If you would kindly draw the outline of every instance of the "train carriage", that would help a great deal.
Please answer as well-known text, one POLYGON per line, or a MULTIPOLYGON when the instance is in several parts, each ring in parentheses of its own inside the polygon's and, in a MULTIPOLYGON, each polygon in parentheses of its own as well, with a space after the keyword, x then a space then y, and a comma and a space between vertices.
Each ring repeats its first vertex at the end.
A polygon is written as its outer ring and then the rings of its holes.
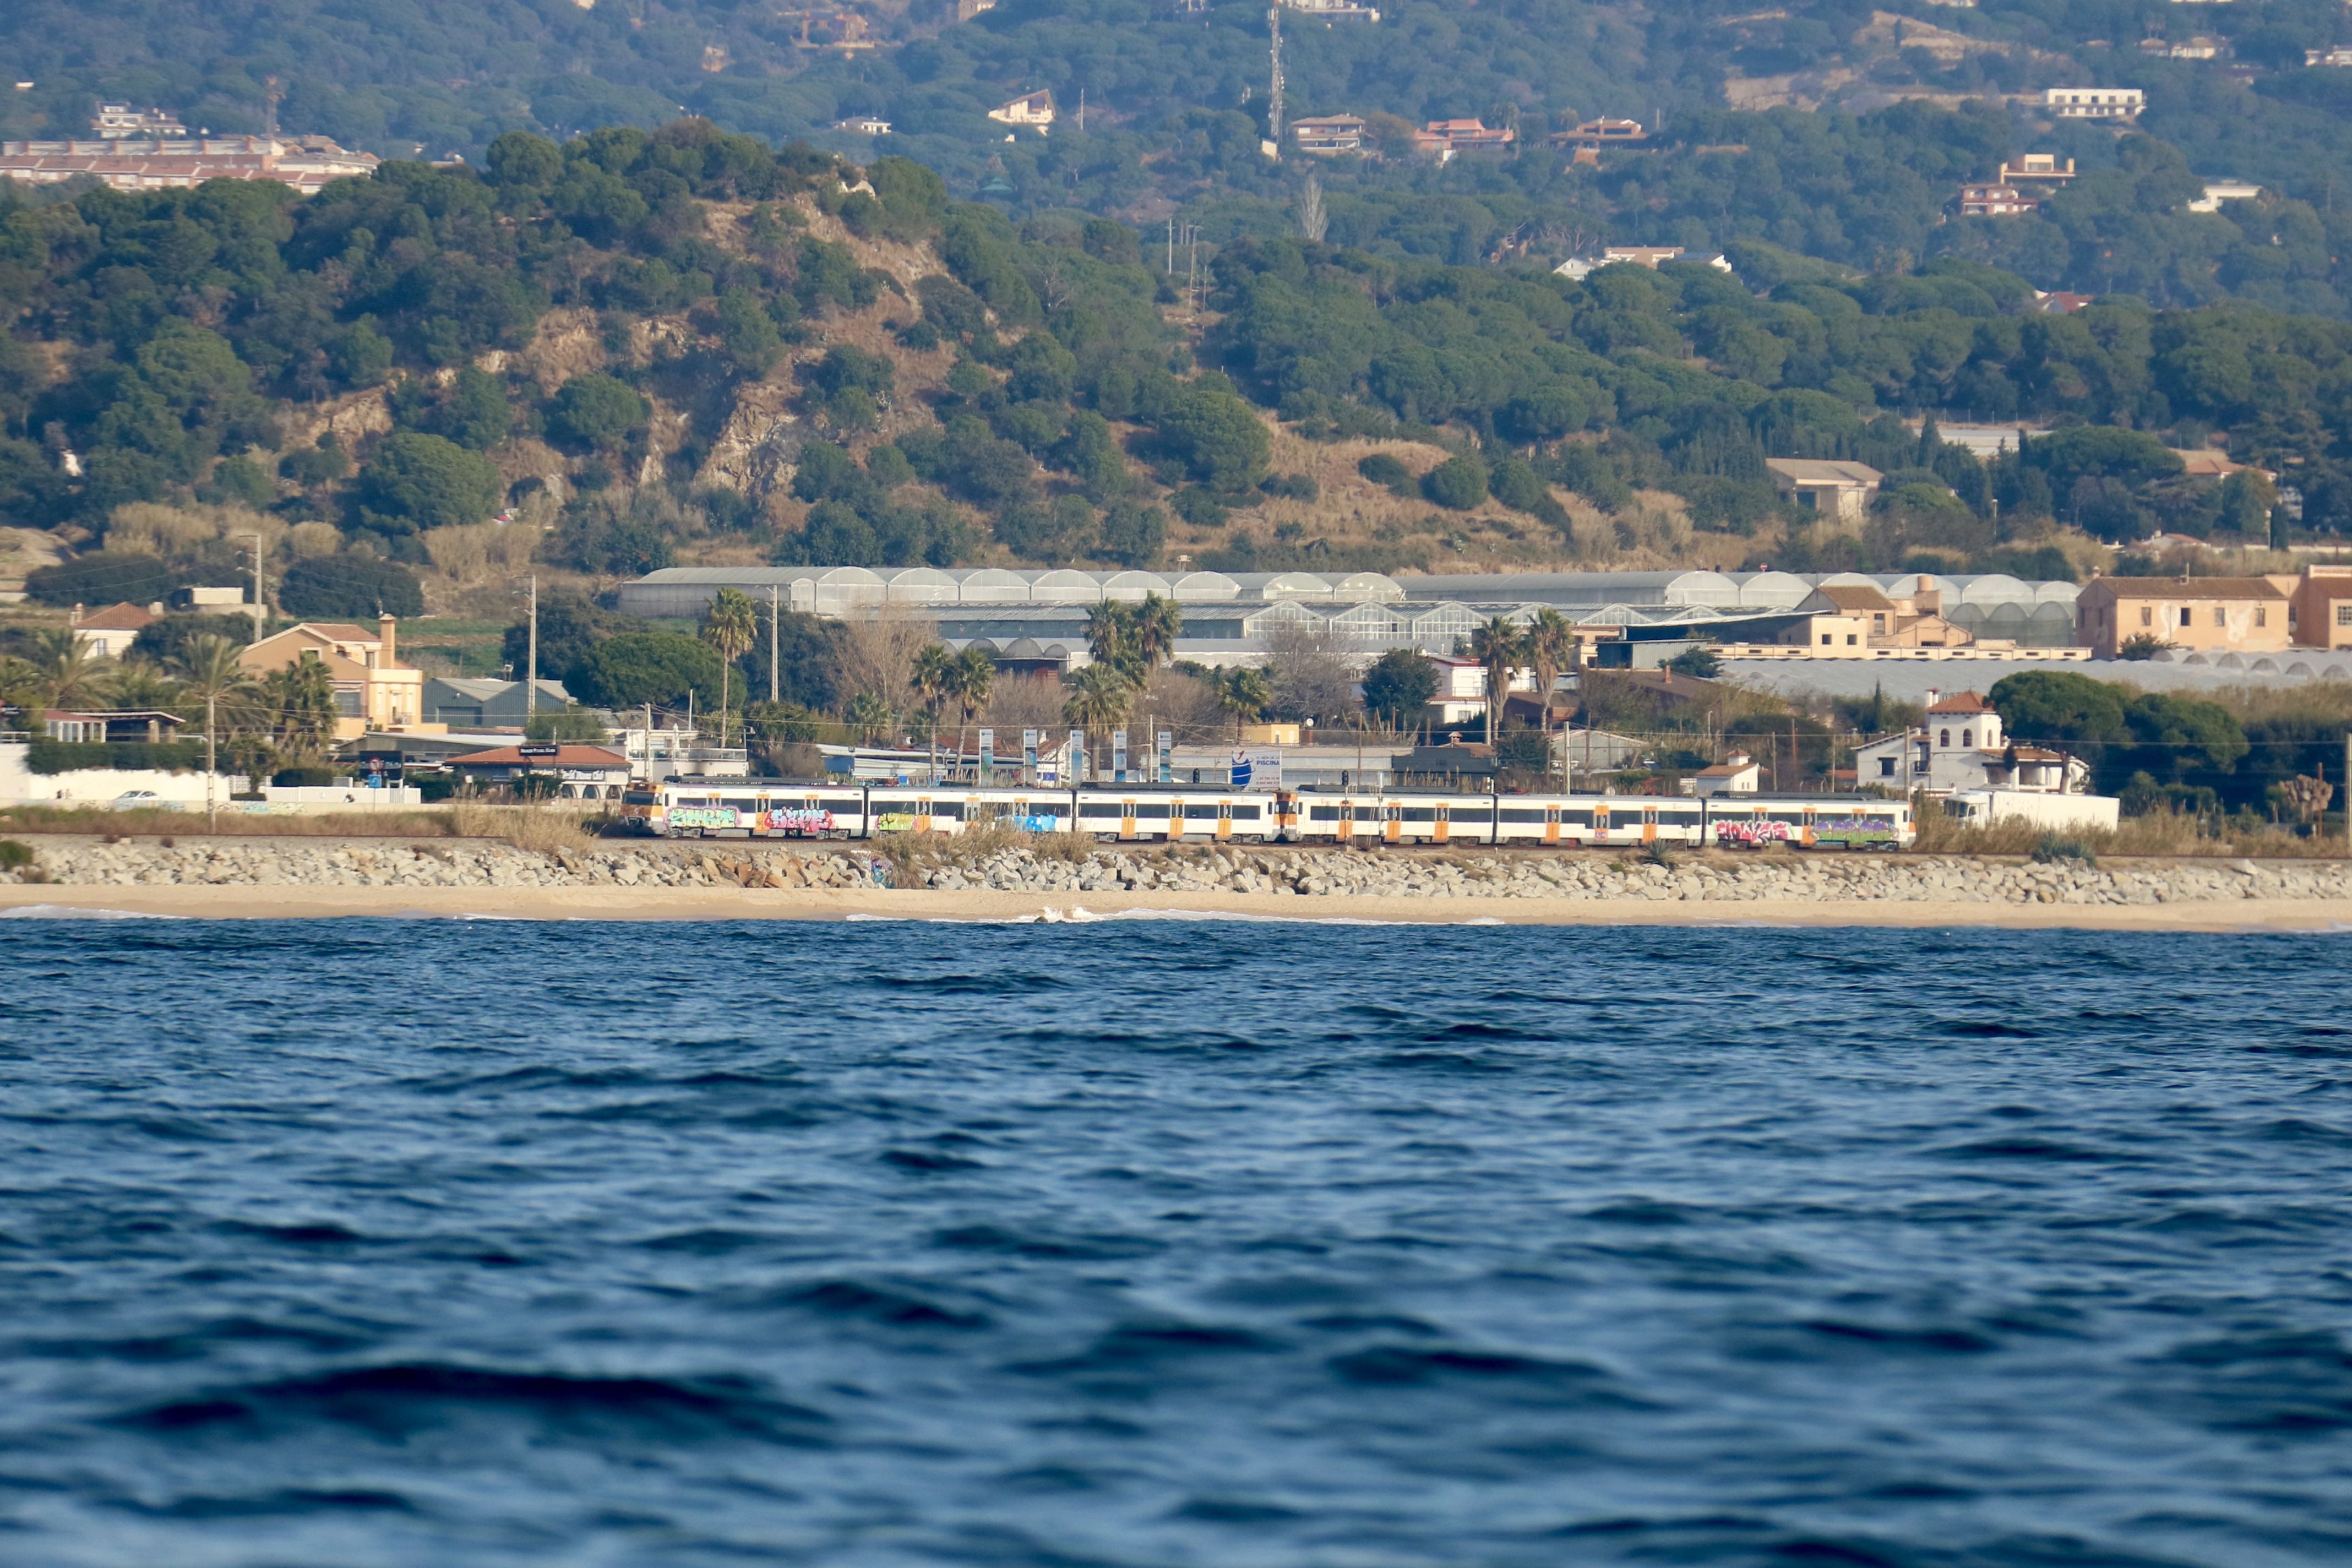
POLYGON ((730 837, 794 838, 854 838, 866 836, 866 793, 860 787, 845 784, 808 785, 771 781, 723 780, 679 780, 663 785, 642 813, 646 831, 670 837, 730 837))
POLYGON ((1175 786, 989 787, 677 780, 656 791, 632 791, 625 813, 649 832, 670 837, 868 838, 894 833, 957 834, 990 820, 1034 832, 1081 831, 1107 842, 1260 842, 1619 848, 1652 846, 1881 850, 1903 848, 1916 838, 1909 803, 1861 796, 1676 796, 1285 791, 1260 793, 1175 786))

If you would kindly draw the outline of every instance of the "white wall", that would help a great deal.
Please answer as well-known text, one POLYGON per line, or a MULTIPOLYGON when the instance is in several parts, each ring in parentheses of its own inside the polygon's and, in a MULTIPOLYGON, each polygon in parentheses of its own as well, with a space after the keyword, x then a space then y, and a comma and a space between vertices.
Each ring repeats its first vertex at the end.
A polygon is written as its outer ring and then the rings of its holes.
POLYGON ((262 792, 268 805, 345 810, 393 809, 412 808, 423 805, 421 791, 414 786, 369 788, 364 786, 268 786, 262 792))
POLYGON ((2095 795, 2064 795, 2017 790, 1959 791, 1948 798, 1952 808, 1965 808, 1968 820, 1979 825, 2007 820, 2024 820, 2053 828, 2115 829, 2119 822, 2119 798, 2095 795))
MULTIPOLYGON (((0 744, 0 799, 13 804, 105 805, 128 791, 152 791, 164 801, 202 805, 206 800, 206 777, 202 772, 174 773, 154 770, 84 769, 56 774, 32 773, 26 766, 29 746, 20 743, 0 744)), ((232 794, 247 789, 248 782, 243 775, 220 775, 215 786, 217 798, 225 804, 232 794)))

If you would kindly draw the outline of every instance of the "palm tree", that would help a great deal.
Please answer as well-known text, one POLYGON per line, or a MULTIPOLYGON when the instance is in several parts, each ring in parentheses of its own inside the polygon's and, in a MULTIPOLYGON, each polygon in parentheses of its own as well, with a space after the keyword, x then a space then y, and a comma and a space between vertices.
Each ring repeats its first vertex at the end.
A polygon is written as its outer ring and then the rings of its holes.
POLYGON ((936 733, 942 702, 950 694, 950 674, 956 664, 956 656, 941 643, 927 644, 918 655, 909 681, 909 690, 931 718, 929 731, 931 775, 936 781, 938 771, 936 733))
POLYGON ((1225 670, 1215 679, 1214 687, 1218 707, 1234 718, 1236 744, 1240 744, 1244 722, 1261 715, 1272 700, 1272 689, 1263 670, 1244 667, 1225 670))
POLYGON ((1089 652, 1096 664, 1123 670, 1130 668, 1136 657, 1136 616, 1134 607, 1123 603, 1105 600, 1088 612, 1086 626, 1089 652))
POLYGON ((1147 680, 1151 671, 1173 658, 1176 641, 1182 629, 1182 614, 1178 602, 1149 593, 1135 610, 1133 621, 1133 642, 1147 680))
POLYGON ((1078 670, 1067 681, 1072 692, 1064 708, 1065 721, 1074 726, 1096 731, 1111 730, 1124 722, 1131 709, 1136 689, 1122 671, 1110 664, 1091 664, 1078 670))
POLYGON ((879 742, 890 728, 894 715, 890 704, 877 693, 863 692, 855 696, 844 710, 844 720, 856 731, 863 743, 872 745, 879 742))
POLYGON ((727 721, 732 665, 751 648, 756 638, 759 612, 750 597, 735 588, 720 587, 709 606, 702 631, 702 638, 719 654, 721 663, 722 687, 719 742, 723 748, 727 742, 727 721))
POLYGON ((162 670, 147 663, 127 663, 119 666, 101 680, 100 688, 104 700, 117 709, 131 710, 164 709, 170 707, 178 698, 177 687, 162 670))
POLYGON ((1553 682, 1573 656, 1574 636, 1570 623, 1556 610, 1547 607, 1537 612, 1525 634, 1527 659, 1535 675, 1539 706, 1538 729, 1549 745, 1549 714, 1553 682))
POLYGON ((337 714, 333 681, 324 663, 315 656, 309 655, 266 676, 261 682, 262 698, 268 713, 268 741, 278 762, 305 762, 322 753, 333 734, 337 714))
POLYGON ((1498 741, 1511 676, 1527 659, 1526 634, 1523 629, 1499 615, 1476 626, 1469 639, 1468 651, 1485 671, 1487 711, 1486 740, 1491 744, 1498 741))
POLYGON ((988 704, 992 695, 996 666, 985 649, 973 643, 963 649, 947 672, 945 692, 956 701, 960 714, 958 757, 964 755, 964 737, 975 714, 988 704))
POLYGON ((94 651, 95 645, 77 637, 70 628, 56 627, 37 630, 30 636, 30 662, 40 687, 45 706, 66 709, 96 697, 108 669, 107 661, 94 651))
POLYGON ((199 700, 205 704, 205 722, 208 818, 216 819, 216 805, 213 797, 217 773, 220 706, 224 699, 231 702, 233 713, 246 706, 256 692, 255 682, 238 660, 243 647, 227 637, 208 634, 191 639, 183 651, 170 661, 170 668, 178 675, 181 699, 191 705, 199 700))

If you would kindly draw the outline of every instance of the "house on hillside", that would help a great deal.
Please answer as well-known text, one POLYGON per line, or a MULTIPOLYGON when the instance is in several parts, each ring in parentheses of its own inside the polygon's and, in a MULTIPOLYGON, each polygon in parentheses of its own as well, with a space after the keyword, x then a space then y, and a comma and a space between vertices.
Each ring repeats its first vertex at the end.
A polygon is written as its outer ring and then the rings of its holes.
POLYGON ((1960 216, 1995 217, 2030 215, 2039 210, 2041 196, 2008 184, 1964 184, 1959 187, 1957 200, 1960 216))
POLYGON ((2146 108, 2145 91, 2136 89, 2085 87, 2050 88, 2045 93, 2045 107, 2055 118, 2085 119, 2137 120, 2146 108))
POLYGON ((1882 473, 1864 463, 1838 460, 1791 458, 1769 458, 1766 465, 1780 495, 1793 499, 1801 505, 1843 521, 1860 521, 1878 491, 1882 473))
POLYGON ((2014 163, 2004 161, 1998 167, 1996 180, 2000 184, 2012 185, 2032 182, 2063 184, 2075 177, 2075 163, 2073 158, 2065 159, 2062 166, 2054 153, 2025 153, 2014 163))
POLYGON ((2263 187, 2258 184, 2241 180, 2226 179, 2208 182, 2204 184, 2202 195, 2187 203, 2185 210, 2192 213, 2210 214, 2218 212, 2223 201, 2257 200, 2263 195, 2263 187))
POLYGON ((989 111, 987 119, 1016 127, 1026 126, 1045 130, 1055 121, 1055 110, 1052 95, 1049 89, 1041 89, 1010 100, 989 111))
POLYGON ((1487 128, 1479 118, 1431 121, 1414 136, 1414 151, 1445 161, 1459 153, 1504 151, 1516 142, 1517 132, 1509 127, 1487 128))
POLYGON ((1649 132, 1642 122, 1630 119, 1601 117, 1581 122, 1572 129, 1555 132, 1547 137, 1547 145, 1555 148, 1594 148, 1619 146, 1641 146, 1649 141, 1649 132))
POLYGON ((1301 153, 1320 156, 1331 156, 1362 152, 1367 124, 1360 116, 1343 115, 1303 117, 1291 121, 1291 130, 1297 147, 1301 153))

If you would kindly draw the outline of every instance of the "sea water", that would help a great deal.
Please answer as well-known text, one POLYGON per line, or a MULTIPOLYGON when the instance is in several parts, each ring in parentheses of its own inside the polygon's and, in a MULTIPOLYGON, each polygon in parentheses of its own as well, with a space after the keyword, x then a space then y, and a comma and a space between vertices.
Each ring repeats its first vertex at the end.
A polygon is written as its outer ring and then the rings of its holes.
POLYGON ((2352 1562, 2352 949, 2341 936, 1381 927, 1273 922, 656 924, 27 921, 0 929, 0 1559, 13 1564, 1349 1564, 1766 1563, 2263 1565, 2352 1562))

